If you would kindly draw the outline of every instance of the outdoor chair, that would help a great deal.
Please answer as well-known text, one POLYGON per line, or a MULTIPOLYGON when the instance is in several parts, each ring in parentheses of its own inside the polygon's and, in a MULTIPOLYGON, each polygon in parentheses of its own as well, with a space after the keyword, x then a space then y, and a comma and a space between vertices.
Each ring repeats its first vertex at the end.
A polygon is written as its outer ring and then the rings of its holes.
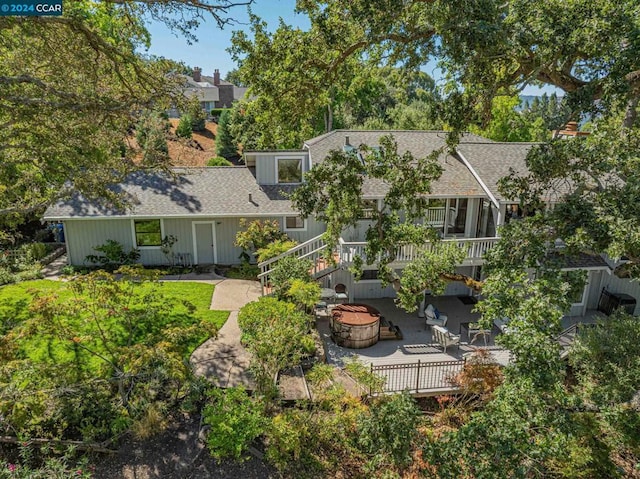
POLYGON ((459 348, 461 336, 451 333, 447 328, 435 325, 431 327, 432 331, 432 336, 436 343, 443 347, 443 352, 446 353, 448 346, 455 345, 459 348))
POLYGON ((346 286, 341 283, 337 283, 334 288, 335 294, 334 298, 336 303, 337 302, 341 302, 339 303, 348 302, 349 297, 347 291, 346 286))
POLYGON ((447 322, 448 318, 447 314, 442 313, 430 303, 425 310, 426 324, 429 326, 438 326, 445 327, 447 322))

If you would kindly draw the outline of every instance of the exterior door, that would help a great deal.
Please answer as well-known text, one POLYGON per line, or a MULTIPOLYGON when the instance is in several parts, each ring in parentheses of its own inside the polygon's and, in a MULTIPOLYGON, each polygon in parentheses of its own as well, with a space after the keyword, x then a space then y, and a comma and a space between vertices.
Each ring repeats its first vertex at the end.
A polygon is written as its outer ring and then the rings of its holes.
POLYGON ((214 264, 217 262, 217 257, 215 243, 215 222, 195 222, 191 225, 193 226, 194 240, 194 253, 195 251, 194 263, 199 265, 214 264))

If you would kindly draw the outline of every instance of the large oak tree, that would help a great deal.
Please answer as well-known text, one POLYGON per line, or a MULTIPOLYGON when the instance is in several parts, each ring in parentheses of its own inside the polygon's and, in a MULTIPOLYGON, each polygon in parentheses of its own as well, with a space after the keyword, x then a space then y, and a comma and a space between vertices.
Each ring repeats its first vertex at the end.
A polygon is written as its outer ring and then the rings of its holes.
POLYGON ((161 109, 181 100, 178 79, 170 73, 178 67, 174 63, 158 58, 145 58, 140 53, 151 41, 144 22, 152 17, 195 40, 192 30, 207 17, 215 19, 221 25, 232 20, 229 9, 235 5, 247 5, 250 1, 213 0, 129 1, 98 1, 75 0, 64 4, 64 15, 56 17, 0 17, 0 189, 0 223, 3 229, 20 222, 26 214, 39 211, 52 202, 78 191, 89 198, 114 202, 120 199, 107 188, 133 169, 167 167, 167 155, 142 154, 128 139, 141 111, 151 108, 161 109))

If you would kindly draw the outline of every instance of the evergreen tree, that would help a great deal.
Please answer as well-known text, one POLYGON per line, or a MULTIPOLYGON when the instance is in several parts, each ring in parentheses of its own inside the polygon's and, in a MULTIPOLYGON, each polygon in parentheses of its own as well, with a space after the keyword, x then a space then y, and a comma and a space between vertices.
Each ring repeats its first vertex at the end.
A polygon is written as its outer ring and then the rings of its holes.
POLYGON ((222 113, 218 125, 216 144, 216 154, 227 159, 235 157, 238 155, 237 146, 232 137, 230 132, 229 125, 230 115, 229 110, 225 109, 222 113))
POLYGON ((185 114, 181 116, 181 117, 178 125, 175 132, 178 137, 185 138, 192 138, 192 120, 190 114, 185 114))

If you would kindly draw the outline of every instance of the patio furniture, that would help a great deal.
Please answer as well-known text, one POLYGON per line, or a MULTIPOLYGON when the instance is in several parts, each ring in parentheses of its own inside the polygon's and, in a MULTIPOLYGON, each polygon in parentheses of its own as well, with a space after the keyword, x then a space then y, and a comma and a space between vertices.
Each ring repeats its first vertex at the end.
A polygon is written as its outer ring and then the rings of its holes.
POLYGON ((467 339, 469 342, 469 344, 473 344, 477 340, 479 336, 482 336, 484 341, 484 345, 487 346, 487 336, 491 336, 491 329, 485 329, 480 327, 479 323, 475 322, 464 322, 460 324, 460 333, 463 329, 467 331, 467 339))
POLYGON ((393 324, 393 322, 388 320, 381 315, 380 319, 379 340, 399 340, 403 339, 403 335, 398 326, 393 324))
POLYGON ((347 291, 347 289, 345 285, 341 283, 337 283, 334 288, 335 294, 334 298, 336 302, 344 302, 348 301, 349 297, 347 291))
POLYGON ((327 303, 324 301, 319 301, 314 307, 314 312, 317 319, 321 319, 330 317, 329 316, 329 312, 327 303))
POLYGON ((451 333, 447 328, 437 325, 431 326, 432 332, 432 336, 436 343, 443 347, 443 352, 446 353, 447 347, 453 345, 457 345, 459 350, 459 346, 461 337, 462 336, 451 333))
POLYGON ((335 293, 334 289, 328 288, 321 288, 321 299, 324 300, 329 300, 333 301, 334 300, 336 296, 336 291, 335 293))
POLYGON ((447 322, 448 318, 446 314, 439 312, 437 308, 436 308, 430 303, 425 310, 426 322, 427 326, 438 326, 445 327, 447 322))

